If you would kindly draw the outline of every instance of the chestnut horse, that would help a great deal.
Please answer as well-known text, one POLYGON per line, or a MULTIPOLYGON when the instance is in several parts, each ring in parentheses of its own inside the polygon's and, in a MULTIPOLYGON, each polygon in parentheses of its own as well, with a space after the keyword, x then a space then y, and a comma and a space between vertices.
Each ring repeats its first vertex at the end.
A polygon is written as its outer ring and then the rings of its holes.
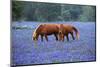
POLYGON ((38 29, 35 29, 34 33, 33 31, 33 38, 31 39, 36 40, 38 40, 39 34, 41 37, 41 41, 43 41, 43 37, 45 37, 45 38, 48 42, 48 38, 47 35, 52 35, 53 34, 56 38, 57 41, 58 39, 59 26, 61 25, 57 24, 41 24, 36 28, 38 29))
POLYGON ((74 30, 76 34, 76 38, 79 39, 79 32, 78 31, 74 26, 66 24, 60 24, 59 33, 59 40, 62 41, 60 40, 64 41, 64 37, 65 35, 68 41, 69 41, 68 33, 69 35, 70 33, 74 41, 75 38, 73 34, 74 30))

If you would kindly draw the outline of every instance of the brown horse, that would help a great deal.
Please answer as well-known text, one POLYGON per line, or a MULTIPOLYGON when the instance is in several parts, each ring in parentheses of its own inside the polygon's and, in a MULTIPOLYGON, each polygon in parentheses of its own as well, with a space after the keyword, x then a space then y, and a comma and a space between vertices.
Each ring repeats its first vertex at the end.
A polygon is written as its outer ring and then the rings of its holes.
POLYGON ((57 41, 58 39, 59 26, 61 25, 57 24, 41 24, 36 28, 38 29, 35 29, 34 33, 33 31, 33 38, 31 39, 36 40, 38 40, 39 35, 41 35, 41 41, 43 41, 43 37, 45 37, 48 42, 48 38, 47 35, 52 35, 53 34, 56 38, 57 41))
POLYGON ((74 30, 76 34, 76 38, 79 39, 79 32, 78 31, 74 26, 66 24, 60 24, 59 33, 59 40, 62 41, 60 40, 64 41, 64 37, 65 35, 68 41, 69 41, 68 33, 69 34, 70 33, 74 41, 74 38, 75 40, 73 33, 74 30))

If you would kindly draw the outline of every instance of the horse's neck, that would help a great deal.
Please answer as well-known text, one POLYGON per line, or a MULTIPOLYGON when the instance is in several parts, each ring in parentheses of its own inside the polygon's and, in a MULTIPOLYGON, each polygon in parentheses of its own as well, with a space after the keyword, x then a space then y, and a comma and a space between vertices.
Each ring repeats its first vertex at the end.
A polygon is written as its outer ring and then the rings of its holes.
POLYGON ((41 24, 37 26, 39 27, 36 28, 36 32, 38 35, 38 33, 42 31, 40 30, 44 28, 42 26, 41 24))

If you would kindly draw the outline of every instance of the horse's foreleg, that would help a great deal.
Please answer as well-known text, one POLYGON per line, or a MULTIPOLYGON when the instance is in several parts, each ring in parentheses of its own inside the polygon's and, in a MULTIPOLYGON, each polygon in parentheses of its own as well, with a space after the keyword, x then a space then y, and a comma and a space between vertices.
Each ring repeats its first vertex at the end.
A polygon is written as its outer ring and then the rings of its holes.
POLYGON ((72 37, 74 41, 75 39, 72 31, 71 34, 72 37))
POLYGON ((48 42, 48 38, 46 34, 45 37, 48 42))
POLYGON ((62 37, 62 41, 64 41, 64 34, 62 37))
POLYGON ((68 34, 67 33, 66 38, 68 42, 69 40, 68 34))
POLYGON ((41 35, 41 41, 43 41, 43 35, 41 35))
POLYGON ((53 35, 57 38, 55 39, 58 40, 58 38, 57 34, 55 34, 53 35))

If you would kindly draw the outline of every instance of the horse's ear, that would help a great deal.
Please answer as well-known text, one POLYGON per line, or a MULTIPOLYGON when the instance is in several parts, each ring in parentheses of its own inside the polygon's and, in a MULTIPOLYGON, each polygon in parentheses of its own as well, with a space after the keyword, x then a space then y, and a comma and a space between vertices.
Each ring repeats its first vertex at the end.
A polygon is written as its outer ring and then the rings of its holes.
POLYGON ((63 26, 63 24, 60 24, 60 26, 63 26))
POLYGON ((60 28, 62 29, 63 28, 63 24, 60 24, 60 28))

